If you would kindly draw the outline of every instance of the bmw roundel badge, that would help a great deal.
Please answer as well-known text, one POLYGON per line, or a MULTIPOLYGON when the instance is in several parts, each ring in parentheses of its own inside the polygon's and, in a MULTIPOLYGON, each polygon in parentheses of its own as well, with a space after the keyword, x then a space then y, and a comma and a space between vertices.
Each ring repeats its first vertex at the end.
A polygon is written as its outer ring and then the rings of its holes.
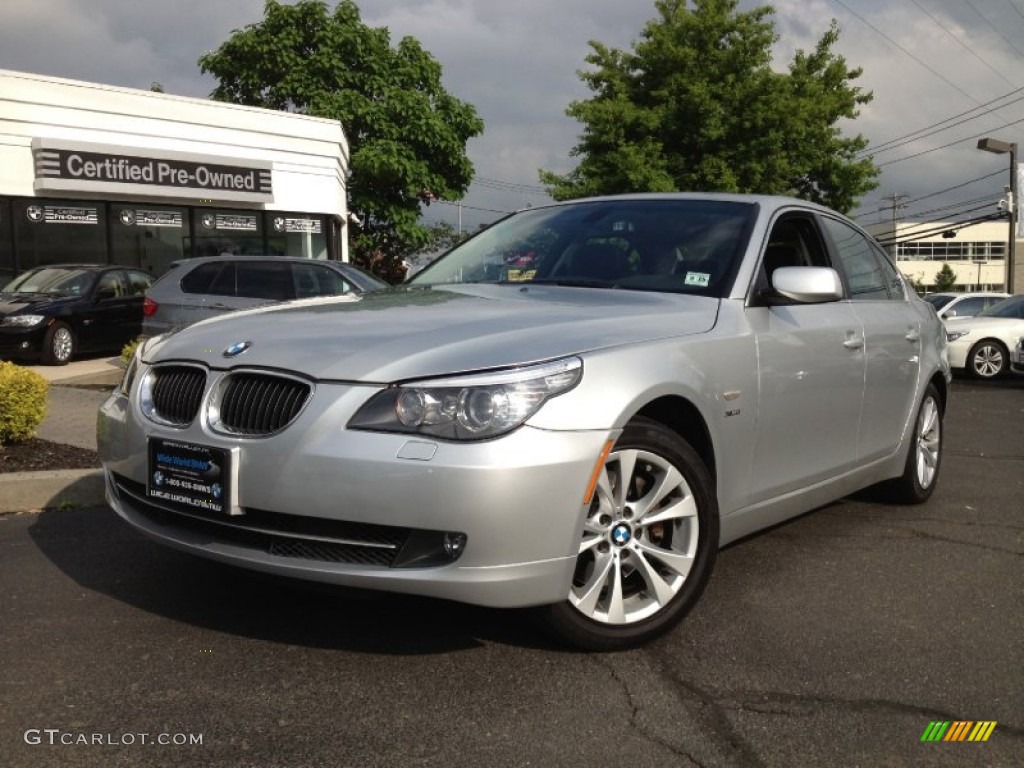
POLYGON ((237 342, 227 347, 222 353, 224 357, 229 358, 235 357, 247 351, 252 345, 252 341, 243 341, 241 342, 237 342))

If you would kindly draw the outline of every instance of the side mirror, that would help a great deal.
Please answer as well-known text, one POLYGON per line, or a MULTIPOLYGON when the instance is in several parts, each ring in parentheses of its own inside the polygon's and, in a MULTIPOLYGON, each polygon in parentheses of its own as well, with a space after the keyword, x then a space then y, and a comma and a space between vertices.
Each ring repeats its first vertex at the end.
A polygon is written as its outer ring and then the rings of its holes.
POLYGON ((838 274, 833 268, 800 266, 798 267, 779 267, 772 273, 771 282, 775 293, 794 302, 805 304, 821 303, 837 301, 843 298, 843 286, 838 274))

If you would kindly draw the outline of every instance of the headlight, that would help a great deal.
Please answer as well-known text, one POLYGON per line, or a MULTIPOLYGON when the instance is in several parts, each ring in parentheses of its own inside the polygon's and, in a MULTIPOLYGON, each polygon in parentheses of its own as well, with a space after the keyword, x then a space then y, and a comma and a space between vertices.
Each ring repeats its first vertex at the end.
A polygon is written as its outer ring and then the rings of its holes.
POLYGON ((582 377, 582 362, 578 357, 512 370, 408 383, 394 386, 374 396, 355 414, 348 426, 354 429, 420 434, 458 440, 477 440, 491 438, 513 430, 537 412, 546 400, 572 389, 582 377))
POLYGON ((134 354, 126 369, 118 388, 119 392, 126 397, 130 395, 131 389, 138 371, 141 344, 136 349, 134 354))
POLYGON ((964 329, 966 330, 948 331, 946 333, 946 337, 948 342, 952 342, 970 333, 970 329, 964 329))
POLYGON ((47 318, 41 315, 14 315, 5 317, 0 323, 0 326, 9 327, 32 327, 43 323, 47 318))

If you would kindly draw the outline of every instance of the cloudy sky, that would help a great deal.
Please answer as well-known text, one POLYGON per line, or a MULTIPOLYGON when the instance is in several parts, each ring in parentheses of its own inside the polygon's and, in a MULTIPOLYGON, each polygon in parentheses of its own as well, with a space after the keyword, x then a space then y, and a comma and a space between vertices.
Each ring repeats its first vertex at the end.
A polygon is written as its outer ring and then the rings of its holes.
MULTIPOLYGON (((875 97, 846 132, 864 134, 879 151, 875 159, 882 167, 881 186, 864 200, 859 215, 863 224, 877 220, 892 195, 906 195, 904 216, 928 221, 977 207, 976 217, 992 210, 1009 178, 1009 158, 977 151, 977 136, 1024 143, 1024 6, 1024 0, 777 0, 775 20, 779 37, 774 66, 784 70, 796 49, 811 49, 834 17, 841 27, 838 52, 865 71, 858 84, 875 97)), ((569 102, 589 95, 577 77, 592 39, 626 49, 637 39, 645 22, 654 16, 653 0, 386 0, 360 0, 364 23, 389 27, 394 42, 407 35, 415 37, 442 63, 446 89, 475 106, 487 125, 484 135, 471 141, 469 148, 478 176, 460 208, 467 228, 509 210, 545 201, 536 169, 568 170, 579 126, 563 113, 569 102)), ((197 57, 218 46, 236 29, 262 19, 263 0, 4 0, 0 37, 0 68, 141 88, 157 80, 170 93, 205 98, 215 82, 198 71, 197 57)), ((456 223, 460 207, 433 205, 430 214, 456 223)), ((756 3, 740 0, 744 9, 756 3)))

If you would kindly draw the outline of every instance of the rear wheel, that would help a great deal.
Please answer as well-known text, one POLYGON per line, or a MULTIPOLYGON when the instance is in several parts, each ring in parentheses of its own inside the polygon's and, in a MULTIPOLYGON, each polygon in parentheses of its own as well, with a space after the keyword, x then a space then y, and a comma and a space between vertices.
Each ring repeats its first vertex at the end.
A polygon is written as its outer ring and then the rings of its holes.
POLYGON ((606 460, 585 520, 574 577, 566 602, 542 609, 547 624, 561 639, 587 650, 614 650, 642 644, 675 625, 697 601, 708 580, 717 554, 719 523, 713 480, 699 456, 683 439, 657 422, 639 418, 629 423, 606 460))
POLYGON ((1003 375, 1007 369, 1008 363, 1008 350, 1001 342, 994 340, 982 340, 973 346, 969 352, 967 359, 967 370, 973 377, 981 379, 993 379, 1003 375))
POLYGON ((900 477, 886 483, 882 487, 886 497, 898 503, 916 504, 925 502, 933 493, 941 466, 942 450, 942 404, 937 390, 933 384, 928 384, 913 429, 910 446, 903 473, 900 477))
POLYGON ((74 353, 75 342, 73 333, 67 324, 60 322, 54 322, 47 331, 44 338, 42 353, 43 362, 52 365, 64 365, 69 362, 74 353))

